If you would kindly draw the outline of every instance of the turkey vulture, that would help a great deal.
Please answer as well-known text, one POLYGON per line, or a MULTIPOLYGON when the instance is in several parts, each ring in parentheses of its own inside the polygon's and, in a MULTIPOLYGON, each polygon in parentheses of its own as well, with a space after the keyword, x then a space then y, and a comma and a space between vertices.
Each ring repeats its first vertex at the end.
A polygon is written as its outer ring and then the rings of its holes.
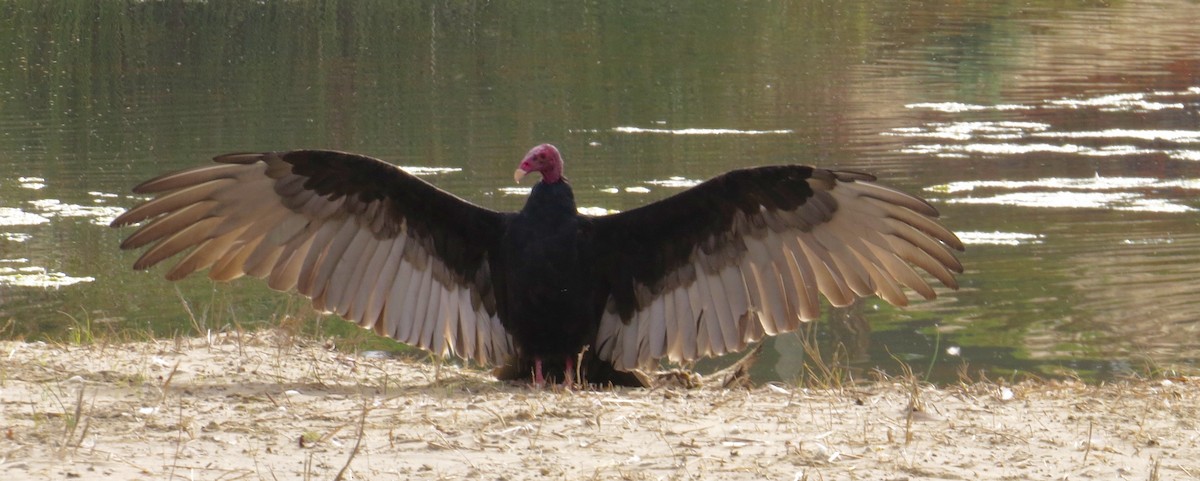
POLYGON ((156 195, 113 220, 113 228, 148 221, 121 243, 122 250, 150 246, 132 266, 139 271, 190 249, 165 275, 174 281, 206 268, 213 280, 226 281, 245 275, 265 278, 272 289, 296 291, 312 299, 313 306, 423 350, 499 366, 498 377, 572 382, 576 371, 591 383, 643 384, 632 372, 663 358, 680 362, 737 351, 764 337, 797 329, 801 322, 818 318, 820 292, 836 307, 875 293, 896 306, 908 303, 903 286, 931 300, 936 294, 914 265, 953 290, 962 267, 952 250, 963 250, 960 239, 937 222, 938 212, 924 200, 876 184, 872 175, 787 164, 730 171, 663 200, 624 212, 596 217, 579 214, 557 148, 545 143, 530 150, 515 173, 515 181, 533 171, 542 174, 519 213, 498 212, 469 203, 381 160, 349 153, 315 150, 220 155, 209 165, 163 175, 136 186, 133 192, 156 195))

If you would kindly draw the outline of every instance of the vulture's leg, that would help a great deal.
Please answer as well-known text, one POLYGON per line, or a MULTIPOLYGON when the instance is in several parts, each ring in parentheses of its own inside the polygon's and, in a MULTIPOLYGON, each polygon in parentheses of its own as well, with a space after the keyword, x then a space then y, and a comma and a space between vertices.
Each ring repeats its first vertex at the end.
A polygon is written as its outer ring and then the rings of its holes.
POLYGON ((574 384, 574 372, 575 368, 574 364, 574 360, 569 357, 565 359, 565 372, 563 382, 563 386, 568 389, 572 388, 574 384))
POLYGON ((535 385, 540 386, 544 385, 545 381, 544 376, 543 378, 542 359, 539 357, 535 357, 534 366, 534 381, 535 385))

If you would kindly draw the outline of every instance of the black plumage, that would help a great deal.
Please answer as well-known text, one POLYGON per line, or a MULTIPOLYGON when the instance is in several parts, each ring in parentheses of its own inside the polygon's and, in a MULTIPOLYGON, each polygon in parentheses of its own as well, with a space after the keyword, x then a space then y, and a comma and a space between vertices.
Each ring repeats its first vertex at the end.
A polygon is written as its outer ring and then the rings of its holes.
POLYGON ((520 213, 503 213, 473 205, 385 162, 353 154, 317 150, 219 155, 212 165, 160 176, 136 187, 134 191, 157 196, 114 219, 113 227, 147 222, 120 245, 125 249, 150 246, 133 266, 141 270, 189 250, 166 275, 173 281, 205 268, 216 281, 247 275, 264 278, 273 289, 295 290, 311 298, 316 309, 328 311, 411 345, 500 367, 498 377, 570 378, 577 369, 590 383, 641 384, 631 372, 664 357, 680 362, 739 350, 764 336, 792 330, 818 315, 820 292, 837 306, 874 293, 897 305, 906 304, 905 286, 930 299, 936 293, 911 266, 916 266, 952 289, 962 268, 952 252, 963 248, 956 236, 937 222, 937 211, 922 200, 875 184, 871 175, 790 165, 734 170, 671 197, 619 214, 595 217, 578 214, 558 150, 547 144, 533 148, 523 159, 516 178, 534 170, 543 174, 520 213))

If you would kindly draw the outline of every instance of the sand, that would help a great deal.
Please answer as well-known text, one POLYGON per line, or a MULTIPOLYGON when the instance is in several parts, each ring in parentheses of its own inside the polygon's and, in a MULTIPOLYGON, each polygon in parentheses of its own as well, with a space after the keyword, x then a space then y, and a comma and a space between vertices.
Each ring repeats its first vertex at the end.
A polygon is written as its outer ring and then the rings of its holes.
POLYGON ((1200 478, 1200 378, 1133 380, 1096 386, 1076 382, 1044 381, 1007 386, 991 383, 936 387, 909 379, 891 379, 828 389, 773 385, 742 389, 660 387, 655 389, 567 390, 496 382, 480 371, 411 360, 382 359, 343 353, 324 343, 264 333, 166 341, 76 346, 0 341, 0 476, 6 479, 237 480, 525 479, 616 480, 730 479, 734 480, 1105 479, 1168 480, 1200 478))

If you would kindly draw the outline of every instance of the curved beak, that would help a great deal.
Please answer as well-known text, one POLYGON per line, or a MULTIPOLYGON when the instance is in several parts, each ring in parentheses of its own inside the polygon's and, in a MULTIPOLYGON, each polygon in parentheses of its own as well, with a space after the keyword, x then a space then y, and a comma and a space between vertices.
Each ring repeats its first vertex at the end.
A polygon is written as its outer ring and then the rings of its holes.
POLYGON ((528 174, 528 171, 519 168, 514 171, 514 181, 519 184, 523 178, 528 174))

